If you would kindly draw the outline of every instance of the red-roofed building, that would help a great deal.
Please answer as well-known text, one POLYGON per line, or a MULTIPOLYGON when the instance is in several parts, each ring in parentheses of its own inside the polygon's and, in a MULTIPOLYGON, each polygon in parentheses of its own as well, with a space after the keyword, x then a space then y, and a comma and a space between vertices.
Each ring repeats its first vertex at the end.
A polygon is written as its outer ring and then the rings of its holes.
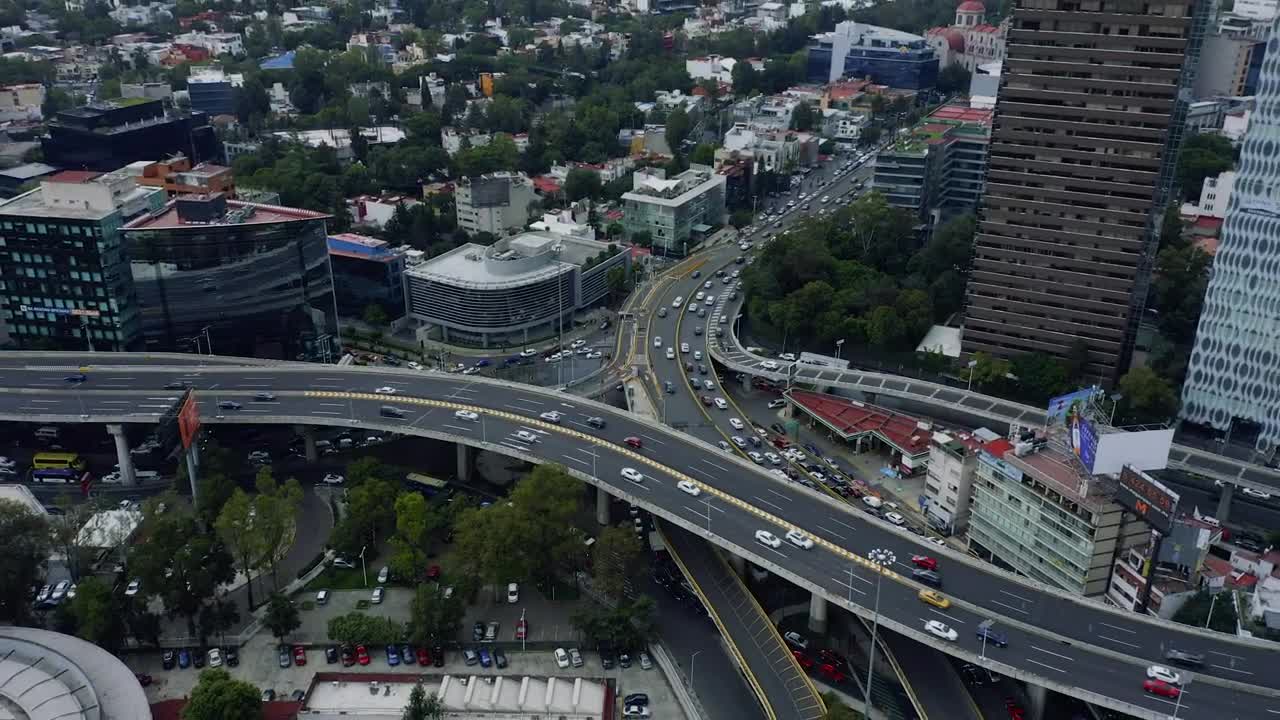
POLYGON ((983 22, 986 12, 985 5, 977 0, 966 0, 958 5, 953 26, 932 28, 925 31, 926 40, 938 56, 940 69, 952 64, 958 64, 973 73, 979 65, 1004 60, 1009 19, 1004 19, 998 27, 983 22))
POLYGON ((549 175, 536 176, 531 179, 535 192, 542 196, 547 197, 553 196, 559 193, 562 189, 562 185, 556 179, 549 175))
POLYGON ((894 469, 905 476, 923 472, 928 462, 931 433, 929 424, 892 410, 833 395, 797 390, 792 390, 786 394, 793 404, 845 442, 854 442, 861 449, 866 442, 880 442, 892 449, 894 469))
MULTIPOLYGON (((299 712, 302 708, 302 703, 290 701, 273 701, 261 703, 261 720, 296 720, 299 712)), ((181 712, 188 701, 184 698, 161 701, 151 705, 151 720, 181 720, 182 716, 181 712)))

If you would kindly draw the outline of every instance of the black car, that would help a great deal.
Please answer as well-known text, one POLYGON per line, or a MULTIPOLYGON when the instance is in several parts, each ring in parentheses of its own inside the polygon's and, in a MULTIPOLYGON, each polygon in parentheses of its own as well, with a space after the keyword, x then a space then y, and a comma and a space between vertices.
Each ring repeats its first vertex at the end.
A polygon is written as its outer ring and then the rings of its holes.
POLYGON ((943 585, 941 577, 937 572, 925 569, 917 568, 912 571, 912 578, 920 582, 941 589, 943 585))
POLYGON ((204 667, 206 663, 207 651, 202 648, 196 648, 191 651, 192 655, 192 664, 196 669, 200 669, 204 667))
POLYGON ((777 423, 773 423, 769 425, 769 429, 778 434, 784 436, 787 434, 785 428, 781 424, 777 423))
POLYGON ((639 692, 641 693, 632 693, 625 696, 624 701, 624 705, 629 706, 647 706, 649 703, 649 698, 647 693, 639 692))
POLYGON ((610 649, 601 647, 599 650, 599 654, 603 669, 610 670, 614 668, 615 662, 613 651, 610 649))
POLYGON ((442 646, 437 646, 432 649, 432 656, 434 667, 443 667, 445 663, 445 652, 442 646))
POLYGON ((473 641, 479 642, 484 640, 486 628, 485 622, 475 622, 473 625, 473 641))
POLYGON ((261 402, 266 402, 275 401, 276 397, 273 393, 267 392, 257 392, 254 396, 254 400, 261 402))
POLYGON ((275 700, 276 696, 276 691, 273 689, 266 689, 262 691, 260 698, 262 702, 270 702, 275 700))
POLYGON ((162 655, 162 667, 166 670, 170 670, 174 668, 176 664, 176 654, 174 650, 165 650, 162 655))
POLYGON ((708 369, 706 365, 700 363, 697 367, 699 374, 704 375, 708 375, 708 369))
POLYGON ((407 665, 411 665, 416 664, 416 655, 410 645, 406 644, 402 644, 400 647, 400 652, 402 664, 407 665))
POLYGON ((500 648, 493 648, 493 659, 495 664, 498 669, 504 669, 508 667, 508 661, 504 651, 500 648))
POLYGON ((282 644, 278 646, 278 663, 281 668, 289 668, 292 664, 292 655, 288 646, 282 644))
POLYGON ((306 694, 305 690, 297 689, 291 695, 292 700, 295 702, 302 702, 304 699, 306 694))
POLYGON ((223 655, 225 664, 231 667, 237 667, 239 664, 238 649, 232 646, 223 648, 223 655))
POLYGON ((164 389, 169 390, 182 390, 190 387, 190 383, 183 381, 176 381, 168 383, 164 386, 164 389))
POLYGON ((84 383, 87 379, 87 375, 80 373, 69 375, 64 378, 64 381, 68 383, 75 384, 84 383))
POLYGON ((339 659, 339 652, 337 647, 333 645, 330 645, 325 648, 325 655, 326 663, 331 664, 337 663, 339 659))
POLYGON ((696 270, 692 273, 691 277, 695 279, 701 277, 701 272, 700 270, 696 270))
POLYGON ((1204 656, 1199 654, 1173 649, 1165 650, 1165 659, 1170 662, 1176 664, 1189 667, 1201 667, 1204 663, 1204 656))
POLYGON ((618 655, 618 663, 621 668, 626 669, 630 668, 632 662, 630 653, 623 652, 618 655))
POLYGON ((978 629, 975 634, 979 640, 985 640, 986 643, 994 645, 1000 648, 1006 648, 1008 645, 1008 639, 1005 633, 989 626, 985 626, 978 629))
POLYGON ((349 645, 344 645, 339 649, 341 662, 344 667, 350 667, 354 665, 356 660, 353 647, 349 645))
POLYGON ((240 410, 242 407, 241 403, 224 399, 223 401, 218 402, 218 408, 225 410, 240 410))

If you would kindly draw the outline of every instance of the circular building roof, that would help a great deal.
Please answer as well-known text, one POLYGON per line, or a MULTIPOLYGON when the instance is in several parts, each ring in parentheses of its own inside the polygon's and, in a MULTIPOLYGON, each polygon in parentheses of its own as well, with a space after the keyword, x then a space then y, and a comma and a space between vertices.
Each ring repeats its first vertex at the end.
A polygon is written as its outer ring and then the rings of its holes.
POLYGON ((149 703, 134 674, 119 659, 97 646, 69 635, 33 628, 5 626, 0 628, 0 717, 5 711, 18 720, 117 720, 149 718, 151 714, 149 703))
POLYGON ((966 0, 957 7, 957 12, 972 12, 985 14, 986 11, 985 6, 980 0, 966 0))
MULTIPOLYGON (((952 27, 943 30, 940 35, 946 39, 951 50, 958 53, 963 53, 965 50, 965 37, 963 32, 956 28, 952 27)), ((969 0, 973 3, 977 0, 969 0)))

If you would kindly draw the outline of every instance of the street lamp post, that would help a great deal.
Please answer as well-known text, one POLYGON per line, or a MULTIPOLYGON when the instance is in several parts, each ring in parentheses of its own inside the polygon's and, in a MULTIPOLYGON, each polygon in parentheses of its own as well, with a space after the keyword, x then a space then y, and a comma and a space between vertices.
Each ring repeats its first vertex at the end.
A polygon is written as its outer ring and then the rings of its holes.
POLYGON ((971 391, 973 378, 974 370, 977 364, 977 360, 970 360, 967 365, 969 370, 968 377, 967 391, 971 391))
POLYGON ((836 351, 835 355, 836 359, 840 359, 841 355, 842 347, 846 339, 841 339, 836 341, 836 351))
POLYGON ((867 557, 875 567, 877 573, 876 592, 868 667, 866 684, 864 689, 867 714, 870 715, 872 707, 871 692, 878 628, 879 608, 882 580, 885 570, 896 562, 896 557, 893 552, 885 549, 877 548, 867 552, 867 557))
POLYGON ((1109 396, 1109 398, 1112 402, 1108 424, 1110 425, 1114 425, 1114 416, 1119 403, 1124 397, 1122 393, 1117 392, 1109 396))
POLYGON ((689 687, 693 688, 694 668, 694 662, 699 654, 701 654, 702 650, 692 652, 690 660, 690 666, 688 676, 689 687))
POLYGON ((362 563, 362 572, 365 589, 368 587, 367 576, 367 567, 365 559, 366 555, 367 545, 366 545, 361 548, 360 556, 362 563))
POLYGON ((1204 627, 1207 629, 1209 628, 1212 617, 1216 603, 1217 596, 1216 594, 1212 596, 1210 609, 1208 613, 1204 627))

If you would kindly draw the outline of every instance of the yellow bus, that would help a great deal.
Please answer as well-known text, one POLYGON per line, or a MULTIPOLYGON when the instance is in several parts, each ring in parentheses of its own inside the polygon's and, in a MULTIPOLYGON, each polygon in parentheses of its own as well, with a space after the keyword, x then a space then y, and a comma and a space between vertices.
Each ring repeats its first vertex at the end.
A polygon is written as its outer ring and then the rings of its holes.
POLYGON ((33 469, 66 469, 83 470, 85 466, 84 460, 77 453, 59 452, 42 452, 35 455, 33 459, 33 469))
POLYGON ((433 496, 445 490, 448 484, 447 481, 423 474, 417 473, 408 473, 405 479, 408 487, 419 491, 428 496, 433 496))

